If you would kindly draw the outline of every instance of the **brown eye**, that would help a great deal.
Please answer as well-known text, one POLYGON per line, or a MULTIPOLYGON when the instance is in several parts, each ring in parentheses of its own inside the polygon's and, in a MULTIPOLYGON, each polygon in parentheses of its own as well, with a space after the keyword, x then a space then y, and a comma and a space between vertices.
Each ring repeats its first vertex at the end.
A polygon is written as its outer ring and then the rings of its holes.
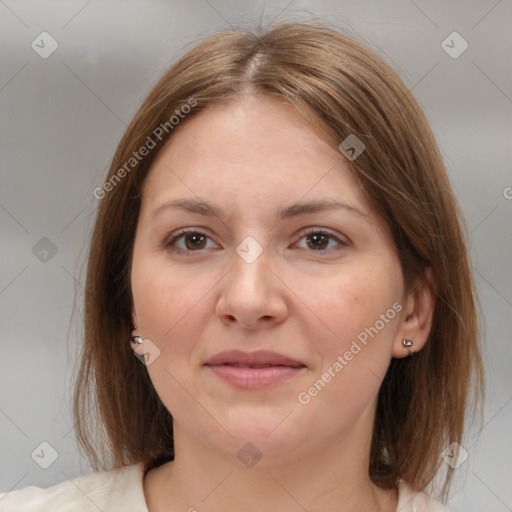
POLYGON ((173 251, 185 253, 198 252, 206 248, 206 243, 209 238, 207 235, 199 231, 187 230, 177 232, 170 240, 169 240, 164 243, 166 249, 173 251))
POLYGON ((311 234, 307 235, 306 239, 309 245, 309 243, 311 243, 310 248, 314 248, 314 250, 321 249, 326 249, 328 245, 329 241, 329 237, 327 235, 320 233, 313 233, 315 234, 311 234))
POLYGON ((190 250, 199 249, 203 249, 205 244, 204 243, 207 237, 199 233, 189 233, 182 236, 185 242, 185 246, 190 250))
POLYGON ((331 233, 323 230, 314 229, 302 234, 302 239, 306 240, 306 248, 316 252, 325 252, 340 249, 348 245, 347 243, 331 233))

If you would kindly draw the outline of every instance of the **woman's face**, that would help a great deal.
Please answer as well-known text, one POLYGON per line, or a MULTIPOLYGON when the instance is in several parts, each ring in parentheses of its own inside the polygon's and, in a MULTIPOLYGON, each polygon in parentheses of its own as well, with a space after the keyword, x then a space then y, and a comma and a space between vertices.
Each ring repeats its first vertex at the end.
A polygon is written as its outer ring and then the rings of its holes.
POLYGON ((145 183, 134 248, 131 278, 134 305, 133 320, 149 354, 146 367, 156 391, 175 420, 175 434, 226 455, 234 455, 248 442, 270 462, 335 446, 344 440, 369 442, 378 389, 393 355, 402 356, 399 329, 404 316, 404 284, 399 260, 381 220, 374 214, 344 156, 317 136, 293 109, 274 99, 249 97, 229 104, 211 106, 180 127, 156 159, 145 183), (270 351, 294 360, 294 365, 278 358, 271 368, 249 368, 252 352, 270 351), (231 364, 205 365, 214 355, 233 350, 249 353, 249 360, 231 360, 231 364), (323 208, 297 206, 338 201, 341 207, 323 208), (169 205, 178 201, 194 210, 169 205), (192 205, 207 202, 216 214, 203 205, 192 205))

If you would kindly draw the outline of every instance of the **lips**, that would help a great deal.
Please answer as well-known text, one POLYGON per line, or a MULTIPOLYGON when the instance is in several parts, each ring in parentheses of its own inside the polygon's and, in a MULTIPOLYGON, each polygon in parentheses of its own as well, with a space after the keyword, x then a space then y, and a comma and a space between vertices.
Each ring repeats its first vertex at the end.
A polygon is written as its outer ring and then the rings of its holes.
POLYGON ((244 352, 235 350, 220 353, 209 359, 205 364, 209 366, 215 366, 226 365, 238 367, 261 368, 276 366, 301 367, 305 366, 304 364, 286 356, 273 352, 268 351, 244 352))
POLYGON ((204 365, 218 377, 235 387, 254 390, 269 387, 303 373, 307 366, 298 361, 283 355, 267 351, 259 351, 250 353, 239 351, 227 351, 216 355, 208 360, 204 365))

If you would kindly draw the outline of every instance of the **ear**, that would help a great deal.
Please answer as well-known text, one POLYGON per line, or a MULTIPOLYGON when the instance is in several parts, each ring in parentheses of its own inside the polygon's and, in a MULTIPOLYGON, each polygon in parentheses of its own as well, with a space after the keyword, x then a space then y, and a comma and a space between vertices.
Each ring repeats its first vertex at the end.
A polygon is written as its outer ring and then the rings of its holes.
POLYGON ((403 340, 410 340, 414 343, 410 347, 413 352, 419 352, 424 346, 427 340, 431 330, 433 319, 435 306, 436 288, 431 267, 427 268, 422 278, 418 279, 412 289, 408 294, 406 299, 397 333, 397 337, 393 345, 392 356, 396 358, 403 358, 410 355, 410 351, 403 344, 403 340))
MULTIPOLYGON (((137 325, 137 316, 133 307, 132 312, 132 324, 134 328, 131 333, 131 337, 142 337, 142 333, 138 330, 137 325)), ((131 340, 130 338, 130 345, 133 350, 135 350, 139 344, 135 343, 132 338, 131 340)))

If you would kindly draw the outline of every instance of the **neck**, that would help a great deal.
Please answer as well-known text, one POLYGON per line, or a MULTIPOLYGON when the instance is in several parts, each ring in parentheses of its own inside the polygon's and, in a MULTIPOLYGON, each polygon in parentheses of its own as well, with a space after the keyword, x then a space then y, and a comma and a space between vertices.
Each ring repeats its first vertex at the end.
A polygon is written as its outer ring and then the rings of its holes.
POLYGON ((175 460, 153 470, 153 475, 145 480, 145 491, 149 512, 169 511, 216 512, 231 510, 290 512, 294 511, 323 512, 327 511, 352 512, 363 510, 370 512, 395 512, 398 493, 381 489, 374 485, 368 476, 369 456, 369 450, 371 438, 367 429, 356 429, 337 438, 326 439, 322 449, 310 450, 298 448, 294 453, 274 458, 265 455, 250 468, 231 455, 215 451, 191 437, 175 423, 174 438, 176 453, 175 460))

